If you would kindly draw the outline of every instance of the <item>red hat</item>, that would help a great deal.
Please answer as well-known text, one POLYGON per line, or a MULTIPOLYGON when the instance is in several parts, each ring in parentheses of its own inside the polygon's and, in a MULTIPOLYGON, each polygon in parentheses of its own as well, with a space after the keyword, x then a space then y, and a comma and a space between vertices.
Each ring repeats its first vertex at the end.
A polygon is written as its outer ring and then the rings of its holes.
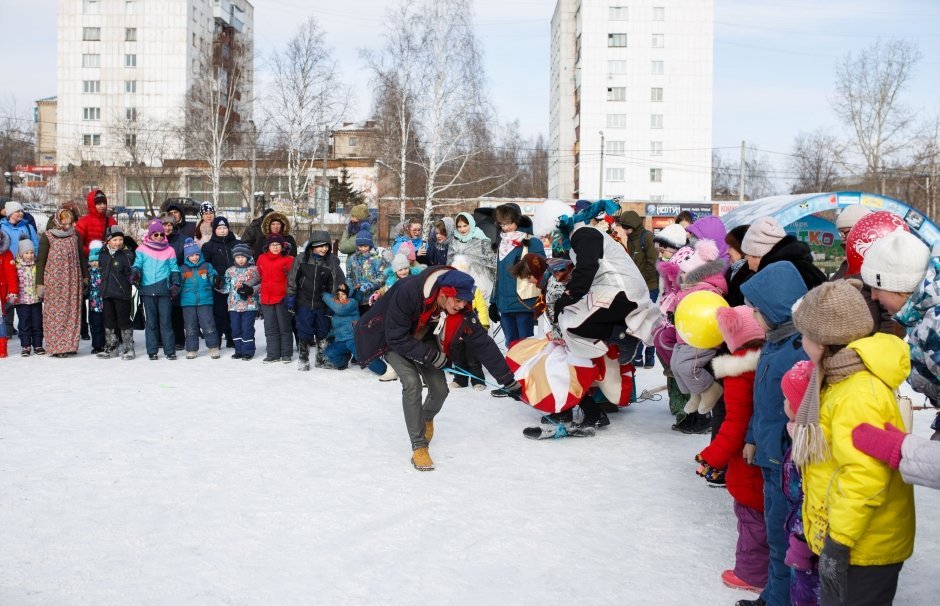
POLYGON ((745 305, 733 307, 722 307, 717 310, 717 321, 719 329, 730 351, 734 352, 750 341, 765 339, 765 332, 756 320, 753 309, 745 305))
POLYGON ((807 359, 796 363, 784 376, 781 381, 781 389, 794 414, 798 411, 808 388, 810 380, 814 367, 813 363, 807 359))

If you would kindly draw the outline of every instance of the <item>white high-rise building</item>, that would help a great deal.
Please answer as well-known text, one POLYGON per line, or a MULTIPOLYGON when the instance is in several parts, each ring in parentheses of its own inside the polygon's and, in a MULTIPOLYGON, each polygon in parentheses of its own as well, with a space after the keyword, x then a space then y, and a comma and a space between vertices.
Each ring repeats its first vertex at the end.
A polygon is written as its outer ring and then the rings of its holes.
MULTIPOLYGON (((59 0, 57 22, 57 164, 61 167, 89 161, 109 166, 127 163, 126 140, 129 123, 137 122, 151 134, 159 127, 171 138, 164 157, 179 157, 183 151, 175 129, 183 125, 185 100, 189 88, 199 79, 201 61, 216 41, 237 39, 251 54, 253 33, 253 5, 247 0, 59 0)), ((249 58, 237 111, 242 121, 251 118, 252 62, 249 58)))
POLYGON ((711 178, 714 0, 558 0, 552 20, 551 44, 549 197, 565 199, 622 196, 628 200, 662 202, 701 202, 711 199, 711 178))

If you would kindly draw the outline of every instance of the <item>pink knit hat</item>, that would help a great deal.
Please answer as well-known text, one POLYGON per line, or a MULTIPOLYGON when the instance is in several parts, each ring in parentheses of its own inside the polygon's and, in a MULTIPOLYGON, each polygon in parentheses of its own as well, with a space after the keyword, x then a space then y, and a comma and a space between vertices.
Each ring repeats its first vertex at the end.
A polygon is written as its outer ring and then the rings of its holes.
POLYGON ((748 229, 742 242, 741 249, 744 254, 758 257, 762 257, 769 253, 772 248, 787 235, 779 223, 773 217, 765 216, 757 219, 752 223, 748 229))
POLYGON ((684 246, 677 251, 673 256, 666 261, 666 262, 681 266, 681 264, 693 256, 694 252, 693 248, 689 246, 684 246))
POLYGON ((714 241, 707 239, 703 239, 696 242, 694 249, 694 253, 688 258, 678 263, 681 271, 687 274, 704 265, 718 259, 719 255, 719 251, 714 241))
POLYGON ((813 363, 807 360, 803 360, 796 363, 783 377, 781 381, 781 389, 794 414, 798 411, 806 393, 814 367, 813 363))
POLYGON ((410 241, 403 241, 399 246, 396 254, 400 254, 403 255, 411 262, 415 261, 416 257, 416 252, 413 243, 410 241))
POLYGON ((154 218, 148 225, 146 236, 147 239, 150 239, 153 234, 158 233, 164 233, 164 227, 160 220, 154 218))
POLYGON ((717 321, 719 329, 730 351, 734 352, 750 341, 765 339, 765 332, 756 320, 753 309, 745 305, 733 307, 723 307, 717 309, 717 321))

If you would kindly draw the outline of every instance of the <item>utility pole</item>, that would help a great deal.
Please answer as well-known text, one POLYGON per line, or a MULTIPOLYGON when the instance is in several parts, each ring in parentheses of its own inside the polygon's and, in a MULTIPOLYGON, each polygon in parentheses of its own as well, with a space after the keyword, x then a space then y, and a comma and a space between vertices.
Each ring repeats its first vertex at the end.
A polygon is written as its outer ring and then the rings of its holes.
POLYGON ((599 183, 598 199, 603 199, 604 168, 605 144, 605 140, 604 131, 599 131, 600 137, 600 149, 601 147, 600 156, 599 183))
POLYGON ((745 141, 742 139, 741 145, 739 167, 739 204, 744 204, 745 165, 745 141))
POLYGON ((256 197, 256 155, 257 133, 256 125, 252 119, 248 121, 252 131, 251 156, 250 189, 251 189, 251 203, 250 208, 252 217, 256 214, 257 209, 256 208, 257 201, 256 197))

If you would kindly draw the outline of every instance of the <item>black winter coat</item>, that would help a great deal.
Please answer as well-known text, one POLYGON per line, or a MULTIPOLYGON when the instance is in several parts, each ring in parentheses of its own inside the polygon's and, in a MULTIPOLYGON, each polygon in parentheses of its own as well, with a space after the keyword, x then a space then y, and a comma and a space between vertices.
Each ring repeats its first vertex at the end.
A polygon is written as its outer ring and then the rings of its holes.
POLYGON ((238 241, 233 234, 229 233, 224 239, 214 234, 202 247, 201 250, 204 260, 212 265, 219 276, 223 276, 228 268, 234 266, 234 258, 232 254, 232 249, 238 241))
POLYGON ((135 259, 135 254, 126 248, 121 249, 112 254, 108 247, 104 245, 99 254, 99 270, 101 279, 100 292, 102 298, 107 298, 125 300, 131 300, 131 284, 130 280, 132 267, 135 259))
POLYGON ((186 237, 183 236, 180 232, 174 231, 167 239, 168 245, 173 249, 176 254, 177 265, 181 267, 184 261, 183 252, 186 237))
POLYGON ((788 261, 793 264, 800 274, 808 290, 828 281, 827 276, 814 265, 811 250, 807 244, 801 242, 791 235, 787 235, 776 244, 766 255, 761 258, 758 271, 762 270, 769 264, 781 261, 788 261))
MULTIPOLYGON (((391 350, 400 355, 419 364, 429 364, 440 350, 431 325, 420 340, 416 335, 422 314, 427 314, 437 298, 438 289, 435 285, 440 276, 453 269, 449 267, 431 267, 418 274, 398 281, 364 314, 356 325, 354 337, 358 363, 364 368, 373 360, 391 350)), ((482 326, 472 308, 468 306, 461 312, 464 319, 454 338, 456 342, 462 341, 472 350, 483 365, 500 384, 509 386, 515 379, 497 345, 482 326)))
POLYGON ((345 282, 345 276, 342 270, 337 256, 329 253, 323 258, 311 253, 309 245, 304 254, 296 259, 291 267, 288 279, 287 296, 296 296, 296 306, 301 307, 306 307, 314 309, 323 309, 327 306, 322 300, 322 295, 328 293, 335 294, 337 287, 345 282))

